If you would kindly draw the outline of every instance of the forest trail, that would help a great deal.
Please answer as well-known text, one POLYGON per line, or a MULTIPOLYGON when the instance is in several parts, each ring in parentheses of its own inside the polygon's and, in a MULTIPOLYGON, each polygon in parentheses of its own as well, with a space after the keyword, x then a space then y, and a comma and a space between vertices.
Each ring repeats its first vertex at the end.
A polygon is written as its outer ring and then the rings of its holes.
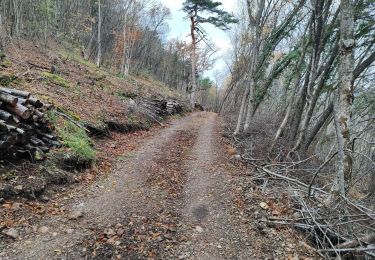
POLYGON ((201 112, 177 120, 168 127, 161 130, 158 134, 143 141, 136 151, 125 155, 112 174, 105 179, 97 182, 86 192, 74 191, 71 201, 65 205, 68 214, 44 217, 24 236, 19 238, 0 255, 0 259, 248 259, 260 257, 259 252, 266 253, 258 241, 262 241, 270 254, 274 253, 267 237, 250 228, 254 221, 246 218, 237 210, 234 196, 238 183, 232 181, 237 176, 230 171, 233 167, 228 167, 228 159, 221 135, 221 121, 215 113, 201 112))
POLYGON ((230 214, 232 205, 230 194, 229 180, 230 176, 222 167, 226 160, 222 155, 223 148, 220 144, 217 130, 218 124, 216 115, 208 114, 198 131, 197 140, 193 148, 194 160, 188 160, 184 162, 187 170, 187 180, 183 194, 183 206, 182 217, 183 229, 187 234, 192 233, 191 239, 181 244, 177 247, 179 252, 183 252, 179 257, 188 257, 194 259, 226 259, 230 258, 249 259, 251 256, 251 249, 246 246, 246 241, 241 241, 241 230, 238 229, 237 223, 232 223, 230 214))

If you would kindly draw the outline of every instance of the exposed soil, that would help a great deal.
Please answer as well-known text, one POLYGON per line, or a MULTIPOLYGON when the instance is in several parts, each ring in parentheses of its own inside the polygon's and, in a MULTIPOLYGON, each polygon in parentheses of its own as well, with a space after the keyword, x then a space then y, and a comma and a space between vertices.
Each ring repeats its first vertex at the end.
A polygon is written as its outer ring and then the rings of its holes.
POLYGON ((168 127, 161 129, 134 147, 120 148, 125 151, 114 170, 107 177, 97 181, 85 189, 79 187, 50 203, 37 205, 30 202, 17 204, 11 203, 4 205, 10 220, 15 213, 19 215, 27 209, 29 214, 17 219, 17 223, 8 223, 17 233, 15 240, 6 235, 0 236, 0 259, 7 259, 315 259, 316 255, 314 251, 295 230, 268 226, 258 220, 270 214, 289 215, 288 198, 279 198, 271 203, 262 196, 256 183, 251 181, 252 169, 238 163, 234 165, 228 162, 229 156, 225 150, 226 141, 222 136, 223 125, 215 113, 200 112, 176 121, 168 127), (265 200, 273 207, 264 210, 258 204, 265 200))

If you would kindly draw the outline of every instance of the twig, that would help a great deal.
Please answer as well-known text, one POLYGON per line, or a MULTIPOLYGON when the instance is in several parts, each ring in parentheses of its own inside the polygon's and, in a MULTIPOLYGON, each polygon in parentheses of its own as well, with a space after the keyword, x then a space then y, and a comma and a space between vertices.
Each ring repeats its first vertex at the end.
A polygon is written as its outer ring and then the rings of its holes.
POLYGON ((374 220, 375 220, 375 215, 374 217, 375 212, 374 212, 367 208, 361 205, 358 205, 349 200, 348 198, 344 197, 343 199, 348 203, 357 209, 361 212, 365 214, 370 218, 374 220), (368 213, 369 212, 371 213, 368 213))
POLYGON ((327 164, 333 159, 338 152, 335 152, 334 154, 321 165, 320 166, 316 171, 314 174, 314 175, 309 185, 308 190, 308 197, 310 197, 311 193, 311 189, 313 184, 321 169, 323 169, 325 166, 327 164))
POLYGON ((360 152, 356 151, 351 151, 351 152, 361 155, 367 159, 368 159, 371 164, 373 164, 373 166, 375 166, 375 162, 368 156, 360 152))
POLYGON ((268 181, 268 179, 265 180, 267 181, 265 181, 262 189, 262 193, 265 193, 267 187, 268 181))
POLYGON ((245 157, 242 155, 241 154, 241 158, 246 161, 264 161, 264 159, 258 159, 245 157))
POLYGON ((70 117, 71 116, 64 114, 66 113, 60 112, 62 111, 60 109, 57 110, 60 110, 60 111, 56 111, 56 114, 61 116, 68 120, 80 128, 84 129, 86 132, 90 132, 87 128, 75 120, 70 117))
POLYGON ((165 125, 158 120, 153 116, 146 113, 144 113, 144 114, 157 123, 161 126, 164 127, 165 125))
POLYGON ((29 61, 27 61, 25 62, 33 67, 39 68, 40 69, 49 71, 50 69, 50 68, 36 64, 29 61))
POLYGON ((318 251, 323 252, 335 252, 337 255, 337 253, 352 252, 356 253, 363 252, 374 251, 375 253, 375 248, 369 247, 371 248, 365 248, 361 247, 363 248, 351 248, 335 249, 322 249, 318 251))
POLYGON ((369 244, 375 241, 375 233, 373 233, 371 234, 361 238, 349 241, 346 242, 338 245, 337 246, 338 249, 346 248, 351 247, 355 247, 361 245, 361 243, 364 243, 369 244))
POLYGON ((359 222, 366 221, 370 220, 367 218, 365 219, 349 220, 349 221, 338 223, 337 223, 333 226, 339 226, 349 224, 359 222))
MULTIPOLYGON (((329 237, 327 236, 327 232, 329 229, 327 228, 325 232, 322 228, 322 225, 318 223, 313 215, 307 206, 305 202, 301 196, 295 196, 299 198, 301 203, 305 209, 306 209, 308 214, 310 215, 312 219, 315 224, 324 235, 324 236, 327 240, 332 248, 333 248, 334 252, 336 252, 336 253, 338 252, 334 250, 336 249, 329 237)), ((300 194, 296 194, 294 195, 298 195, 300 194)))
POLYGON ((287 168, 293 167, 308 161, 312 159, 318 155, 316 154, 313 155, 303 160, 297 161, 299 162, 295 162, 291 165, 286 167, 287 168))
MULTIPOLYGON (((275 173, 269 170, 264 167, 261 167, 253 163, 250 163, 257 168, 262 170, 268 174, 276 177, 282 179, 289 181, 304 187, 307 188, 310 186, 306 184, 296 179, 295 179, 275 173)), ((328 193, 318 188, 313 188, 316 190, 324 194, 326 194, 328 193)))
POLYGON ((312 230, 310 229, 314 229, 314 227, 315 226, 306 224, 294 222, 277 221, 261 220, 259 221, 261 222, 270 223, 278 225, 288 225, 297 227, 312 230))

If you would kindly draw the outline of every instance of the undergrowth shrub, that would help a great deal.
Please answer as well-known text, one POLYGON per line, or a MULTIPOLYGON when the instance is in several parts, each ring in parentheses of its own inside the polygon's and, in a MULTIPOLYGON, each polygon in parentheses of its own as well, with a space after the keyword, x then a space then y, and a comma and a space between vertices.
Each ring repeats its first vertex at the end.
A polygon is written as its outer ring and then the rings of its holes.
POLYGON ((49 121, 52 126, 55 126, 57 123, 58 118, 54 110, 48 110, 46 114, 47 114, 47 117, 49 121))
POLYGON ((10 84, 18 79, 17 76, 16 76, 12 74, 0 74, 0 85, 3 86, 9 86, 10 84))
POLYGON ((65 121, 62 127, 58 128, 58 132, 63 142, 70 150, 72 154, 78 161, 85 162, 93 162, 96 157, 96 153, 93 147, 90 139, 85 131, 72 123, 67 121, 65 121))
POLYGON ((0 61, 2 61, 6 58, 6 54, 2 51, 0 49, 0 61))
POLYGON ((49 82, 62 87, 66 88, 70 88, 69 82, 65 79, 58 75, 47 72, 43 72, 42 75, 43 76, 45 80, 49 81, 49 82))

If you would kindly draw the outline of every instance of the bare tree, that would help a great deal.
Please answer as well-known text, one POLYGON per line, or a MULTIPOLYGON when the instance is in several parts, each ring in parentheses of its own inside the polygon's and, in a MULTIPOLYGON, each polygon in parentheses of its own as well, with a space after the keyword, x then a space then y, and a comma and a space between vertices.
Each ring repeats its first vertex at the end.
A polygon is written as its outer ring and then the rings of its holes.
POLYGON ((338 74, 339 78, 338 89, 338 96, 335 109, 335 119, 338 147, 338 167, 336 179, 332 189, 333 195, 337 197, 339 196, 346 197, 346 188, 347 188, 351 179, 351 174, 353 162, 350 144, 351 143, 350 136, 351 110, 353 99, 353 87, 352 82, 354 67, 354 50, 355 46, 354 31, 354 8, 353 1, 349 0, 341 0, 340 9, 341 18, 340 29, 340 43, 339 66, 338 74))
POLYGON ((230 24, 238 22, 234 17, 234 16, 226 12, 219 7, 223 4, 222 3, 209 0, 204 1, 194 0, 186 0, 183 5, 184 5, 183 10, 187 13, 190 20, 190 32, 192 41, 191 60, 192 65, 191 82, 191 96, 190 100, 192 108, 196 107, 195 106, 195 97, 197 89, 197 44, 201 41, 206 41, 206 36, 204 31, 201 26, 205 23, 209 23, 219 28, 224 30, 228 29, 230 24))

